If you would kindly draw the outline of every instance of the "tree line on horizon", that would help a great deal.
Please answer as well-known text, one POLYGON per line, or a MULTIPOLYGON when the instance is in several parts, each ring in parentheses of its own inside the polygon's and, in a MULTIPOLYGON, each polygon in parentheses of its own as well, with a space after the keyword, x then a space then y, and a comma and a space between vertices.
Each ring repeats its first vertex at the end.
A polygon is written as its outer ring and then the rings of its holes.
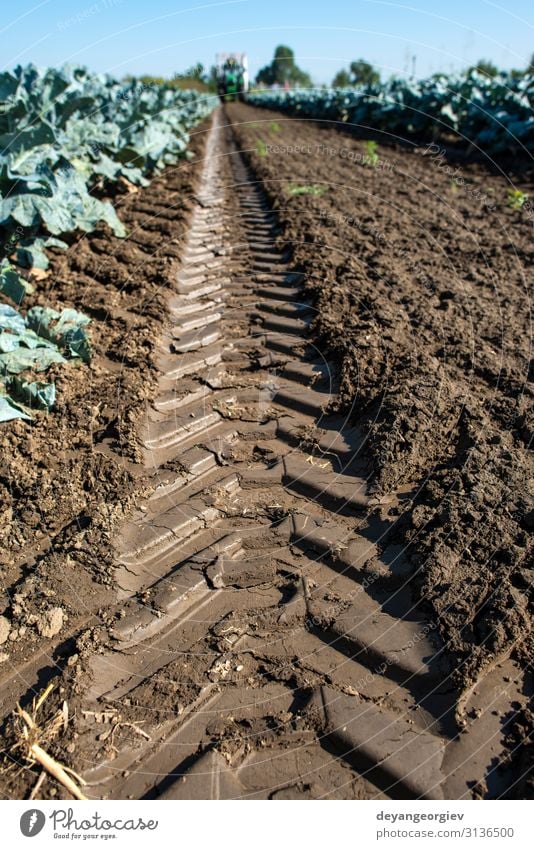
MULTIPOLYGON (((311 75, 296 64, 294 51, 288 45, 277 45, 272 61, 259 70, 255 79, 256 84, 262 86, 284 86, 308 88, 313 86, 311 75)), ((146 75, 139 78, 145 82, 165 82, 178 88, 188 87, 207 92, 217 90, 217 77, 215 65, 207 71, 201 63, 197 63, 184 72, 176 73, 170 80, 146 75)), ((350 63, 349 67, 340 69, 334 76, 331 85, 336 88, 345 88, 381 83, 381 72, 368 61, 361 58, 350 63)), ((477 71, 490 78, 496 77, 500 69, 488 59, 482 59, 465 70, 466 75, 473 71, 477 71)), ((534 53, 525 69, 514 69, 510 71, 511 76, 521 77, 534 72, 534 53)), ((436 72, 431 78, 448 76, 447 72, 436 72)))

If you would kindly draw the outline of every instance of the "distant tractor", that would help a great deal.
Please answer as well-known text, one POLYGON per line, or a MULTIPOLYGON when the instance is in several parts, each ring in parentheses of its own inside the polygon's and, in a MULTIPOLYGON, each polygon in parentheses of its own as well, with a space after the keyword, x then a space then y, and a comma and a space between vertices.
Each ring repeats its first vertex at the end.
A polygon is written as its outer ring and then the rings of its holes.
POLYGON ((216 55, 217 81, 217 88, 220 99, 225 101, 244 100, 244 97, 249 87, 248 62, 248 58, 246 53, 222 53, 216 55))

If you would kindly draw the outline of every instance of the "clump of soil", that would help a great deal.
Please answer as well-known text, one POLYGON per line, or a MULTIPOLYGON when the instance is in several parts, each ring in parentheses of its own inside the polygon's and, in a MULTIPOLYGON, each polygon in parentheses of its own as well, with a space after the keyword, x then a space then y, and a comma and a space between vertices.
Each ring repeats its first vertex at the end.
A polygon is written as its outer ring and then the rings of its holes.
MULTIPOLYGON (((242 149, 269 194, 282 224, 280 242, 291 246, 295 262, 304 272, 316 310, 312 331, 315 342, 340 368, 339 404, 366 426, 373 467, 373 488, 381 494, 410 485, 413 494, 396 522, 396 538, 406 546, 417 567, 418 592, 456 660, 460 682, 469 681, 490 657, 517 649, 527 658, 530 646, 532 567, 532 417, 531 329, 526 270, 533 259, 532 226, 527 212, 509 206, 511 179, 465 163, 454 180, 430 150, 379 146, 376 159, 367 155, 369 145, 350 135, 267 111, 232 103, 227 110, 242 149)), ((532 194, 532 174, 514 187, 532 194)))

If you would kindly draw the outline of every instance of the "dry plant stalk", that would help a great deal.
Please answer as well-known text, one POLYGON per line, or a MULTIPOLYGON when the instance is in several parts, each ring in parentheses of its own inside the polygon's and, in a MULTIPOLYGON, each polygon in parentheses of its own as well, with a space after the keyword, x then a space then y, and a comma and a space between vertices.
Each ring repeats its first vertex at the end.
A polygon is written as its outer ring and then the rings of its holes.
POLYGON ((65 730, 68 719, 68 709, 65 701, 60 711, 46 726, 40 727, 36 720, 37 713, 52 691, 54 685, 49 685, 38 699, 34 701, 31 715, 17 703, 17 714, 21 721, 20 731, 22 738, 15 746, 23 749, 26 758, 32 763, 36 762, 62 785, 77 799, 86 800, 87 798, 78 785, 86 783, 76 773, 60 763, 47 753, 41 744, 47 739, 51 740, 59 733, 61 729, 65 730))
POLYGON ((47 774, 46 770, 43 769, 40 774, 37 781, 30 794, 28 798, 30 800, 35 799, 38 793, 46 778, 47 774))

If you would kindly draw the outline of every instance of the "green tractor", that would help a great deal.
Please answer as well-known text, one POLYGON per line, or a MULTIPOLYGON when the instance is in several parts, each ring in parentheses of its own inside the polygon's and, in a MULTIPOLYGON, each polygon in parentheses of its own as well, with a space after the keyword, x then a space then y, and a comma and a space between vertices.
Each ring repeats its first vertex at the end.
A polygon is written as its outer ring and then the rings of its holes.
POLYGON ((248 90, 248 60, 246 54, 225 54, 218 54, 216 58, 217 76, 217 88, 220 99, 226 101, 244 100, 244 96, 248 90))

